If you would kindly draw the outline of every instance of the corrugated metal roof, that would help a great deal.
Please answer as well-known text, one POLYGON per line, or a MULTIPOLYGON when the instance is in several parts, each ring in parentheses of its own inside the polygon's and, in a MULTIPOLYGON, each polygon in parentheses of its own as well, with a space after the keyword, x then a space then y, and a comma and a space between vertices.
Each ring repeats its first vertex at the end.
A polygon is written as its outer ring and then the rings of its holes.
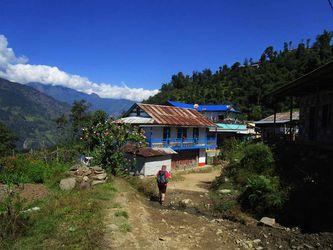
POLYGON ((151 147, 136 148, 132 145, 131 144, 127 144, 122 148, 123 152, 131 154, 133 154, 145 157, 147 158, 148 157, 160 156, 167 155, 177 154, 177 152, 170 148, 149 148, 151 147))
MULTIPOLYGON (((238 112, 230 105, 221 104, 217 105, 198 105, 197 111, 198 110, 199 112, 208 111, 223 111, 234 112, 238 112)), ((176 107, 188 109, 194 109, 194 104, 190 104, 179 102, 168 100, 168 103, 173 106, 176 107)))
POLYGON ((220 123, 216 123, 217 127, 215 130, 214 128, 210 128, 210 132, 215 132, 213 131, 220 132, 233 132, 237 133, 241 131, 245 131, 247 130, 247 126, 243 124, 234 124, 220 123))
POLYGON ((154 124, 163 125, 187 126, 215 127, 216 125, 201 114, 197 111, 192 109, 186 109, 169 106, 149 104, 144 104, 138 103, 137 105, 151 117, 154 119, 154 124))
POLYGON ((154 123, 154 119, 150 118, 142 117, 132 116, 134 117, 125 117, 117 120, 116 122, 119 123, 136 124, 152 124, 154 123))
MULTIPOLYGON (((276 123, 285 123, 290 121, 290 112, 284 112, 280 113, 276 113, 276 123)), ((259 121, 255 122, 255 124, 259 124, 274 123, 274 115, 271 115, 259 121)), ((298 121, 299 119, 299 112, 297 111, 293 111, 292 116, 292 120, 294 121, 298 121)))

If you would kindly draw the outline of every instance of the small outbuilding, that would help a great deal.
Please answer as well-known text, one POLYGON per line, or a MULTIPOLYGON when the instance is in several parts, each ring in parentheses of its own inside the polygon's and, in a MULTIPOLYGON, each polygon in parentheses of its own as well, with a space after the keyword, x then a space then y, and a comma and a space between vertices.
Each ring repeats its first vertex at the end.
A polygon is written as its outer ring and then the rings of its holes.
POLYGON ((290 138, 290 131, 291 131, 293 140, 294 140, 298 133, 299 112, 297 111, 293 111, 292 114, 292 119, 290 122, 290 112, 287 112, 277 113, 274 115, 269 116, 259 121, 255 122, 255 127, 258 132, 260 132, 263 140, 268 140, 282 138, 280 139, 290 138), (289 129, 292 127, 292 130, 289 129))
POLYGON ((131 145, 127 145, 123 147, 123 151, 126 155, 127 159, 133 162, 134 167, 133 171, 135 174, 147 176, 155 175, 160 170, 162 165, 166 166, 168 171, 172 171, 171 170, 172 155, 177 155, 177 152, 170 148, 149 148, 151 147, 136 148, 131 145))

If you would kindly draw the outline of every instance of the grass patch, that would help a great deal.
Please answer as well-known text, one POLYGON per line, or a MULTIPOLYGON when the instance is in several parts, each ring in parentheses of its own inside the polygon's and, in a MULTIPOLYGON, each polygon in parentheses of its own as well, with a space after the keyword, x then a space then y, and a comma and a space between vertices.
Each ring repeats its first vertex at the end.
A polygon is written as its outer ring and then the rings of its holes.
POLYGON ((105 228, 103 222, 103 206, 105 201, 113 198, 115 190, 111 182, 96 186, 90 190, 63 192, 60 191, 54 192, 49 196, 33 204, 42 207, 40 211, 29 213, 29 229, 22 235, 14 240, 12 239, 5 239, 2 243, 2 248, 7 249, 45 249, 49 248, 62 249, 93 249, 101 247, 101 242, 105 228))
POLYGON ((127 219, 129 218, 128 213, 125 211, 121 210, 117 210, 115 213, 115 216, 118 217, 123 217, 127 219))
POLYGON ((119 227, 120 231, 124 233, 130 232, 132 230, 132 226, 126 221, 122 223, 119 227))
POLYGON ((144 178, 142 179, 136 176, 132 176, 134 177, 128 177, 128 179, 127 179, 131 186, 137 190, 141 193, 149 197, 155 196, 157 193, 157 189, 156 178, 144 178))

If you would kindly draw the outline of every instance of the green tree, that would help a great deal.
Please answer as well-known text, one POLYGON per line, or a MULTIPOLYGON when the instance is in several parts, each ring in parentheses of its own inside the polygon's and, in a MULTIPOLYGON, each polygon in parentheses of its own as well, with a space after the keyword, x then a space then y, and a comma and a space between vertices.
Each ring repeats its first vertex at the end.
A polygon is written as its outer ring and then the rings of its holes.
POLYGON ((55 120, 58 129, 64 129, 68 122, 67 118, 65 114, 63 114, 55 120))
POLYGON ((108 117, 107 113, 105 111, 101 110, 98 110, 94 111, 91 115, 90 122, 92 125, 96 125, 100 123, 105 123, 107 121, 108 117))
POLYGON ((75 101, 71 109, 71 113, 70 115, 72 123, 73 137, 75 138, 79 138, 81 134, 82 130, 82 128, 86 126, 88 124, 90 116, 89 118, 89 115, 88 110, 90 106, 85 100, 81 100, 79 101, 75 101))
MULTIPOLYGON (((161 89, 156 95, 149 98, 146 102, 149 103, 164 104, 170 99, 179 101, 206 104, 214 104, 218 103, 231 104, 235 106, 250 120, 256 120, 272 113, 272 108, 263 106, 263 99, 265 95, 274 89, 303 75, 311 71, 328 62, 333 60, 332 32, 326 31, 319 35, 311 45, 309 39, 304 43, 302 40, 297 46, 289 42, 284 43, 283 50, 279 52, 270 46, 263 50, 260 58, 256 62, 252 59, 246 60, 242 66, 239 62, 235 62, 231 67, 224 65, 215 72, 205 68, 202 72, 195 71, 189 76, 180 72, 172 77, 171 81, 162 85, 161 89)), ((284 111, 288 109, 288 102, 279 105, 279 111, 284 111)))
POLYGON ((13 149, 15 148, 15 142, 17 138, 14 135, 3 123, 0 123, 0 156, 3 156, 7 154, 13 149))

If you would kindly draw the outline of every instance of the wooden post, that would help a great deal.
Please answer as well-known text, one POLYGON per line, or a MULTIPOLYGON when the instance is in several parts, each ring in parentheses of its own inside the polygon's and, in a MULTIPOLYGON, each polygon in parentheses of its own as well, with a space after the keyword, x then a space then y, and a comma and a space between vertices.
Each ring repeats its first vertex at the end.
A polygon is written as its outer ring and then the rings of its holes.
POLYGON ((274 111, 273 126, 273 132, 274 138, 275 140, 276 132, 276 116, 277 110, 276 112, 277 109, 275 104, 274 106, 274 111))
POLYGON ((293 112, 293 97, 290 97, 290 121, 289 119, 290 125, 290 141, 293 141, 293 136, 292 132, 293 128, 292 130, 293 126, 292 122, 293 112))

